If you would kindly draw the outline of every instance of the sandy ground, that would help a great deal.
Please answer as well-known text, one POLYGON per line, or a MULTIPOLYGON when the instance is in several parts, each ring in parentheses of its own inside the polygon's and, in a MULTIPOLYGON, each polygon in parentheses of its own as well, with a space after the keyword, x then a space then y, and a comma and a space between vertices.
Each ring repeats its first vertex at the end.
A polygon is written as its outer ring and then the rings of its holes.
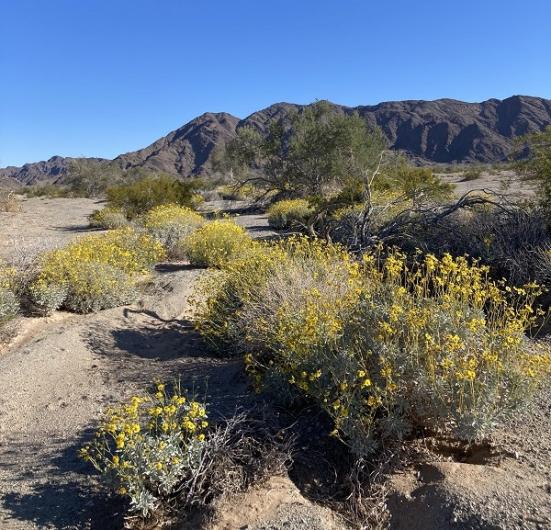
MULTIPOLYGON (((19 335, 0 358, 0 529, 113 529, 123 527, 118 502, 106 496, 87 465, 77 457, 77 450, 88 438, 102 410, 128 396, 155 379, 171 379, 180 376, 185 386, 193 386, 203 392, 214 414, 227 414, 252 399, 239 361, 211 357, 192 327, 188 299, 203 271, 181 264, 158 265, 151 285, 137 304, 83 317, 60 312, 46 319, 20 319, 19 335)), ((489 458, 461 459, 436 455, 422 464, 409 467, 389 479, 391 528, 432 530, 465 528, 543 530, 551 527, 551 393, 547 387, 530 410, 517 417, 498 433, 489 458)), ((333 513, 306 500, 288 477, 277 477, 221 506, 215 530, 246 528, 261 530, 339 530, 345 527, 333 513)), ((93 201, 79 199, 25 200, 22 213, 0 215, 0 253, 9 258, 16 251, 30 252, 39 247, 58 244, 87 233, 86 216, 100 205, 93 201), (18 249, 10 242, 15 233, 18 249)), ((273 238, 263 215, 241 215, 237 220, 258 238, 273 238)))
POLYGON ((21 197, 22 211, 15 214, 11 213, 0 212, 0 259, 9 259, 21 252, 35 253, 45 248, 50 248, 61 245, 80 234, 89 232, 87 219, 90 214, 103 207, 103 202, 90 199, 72 199, 60 198, 50 199, 21 197))
POLYGON ((474 180, 465 180, 462 173, 439 174, 440 178, 445 182, 455 185, 455 195, 460 196, 472 190, 485 189, 496 193, 505 194, 517 198, 527 198, 533 196, 536 190, 536 186, 534 182, 529 182, 522 179, 511 170, 491 172, 485 171, 481 173, 480 177, 474 180))

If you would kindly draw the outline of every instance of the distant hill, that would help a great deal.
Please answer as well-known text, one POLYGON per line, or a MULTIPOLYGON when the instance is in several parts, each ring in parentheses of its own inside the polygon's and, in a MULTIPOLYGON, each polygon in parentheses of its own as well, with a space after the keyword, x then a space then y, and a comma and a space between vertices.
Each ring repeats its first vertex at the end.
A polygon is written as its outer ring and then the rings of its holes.
MULTIPOLYGON (((479 103, 470 103, 449 99, 430 101, 410 101, 387 102, 372 106, 347 107, 335 105, 336 110, 346 113, 356 112, 370 124, 379 126, 385 134, 390 148, 402 151, 418 163, 458 163, 471 162, 490 163, 504 160, 510 152, 515 137, 531 132, 539 131, 551 124, 551 100, 527 96, 513 96, 504 100, 492 99, 479 103)), ((208 177, 213 174, 213 155, 235 136, 238 127, 253 126, 264 132, 271 120, 284 119, 301 106, 287 103, 277 103, 242 120, 227 113, 205 113, 145 148, 118 156, 112 161, 123 169, 142 168, 165 172, 180 177, 200 176, 208 177)), ((72 158, 54 157, 47 161, 0 169, 0 177, 12 178, 24 184, 31 184, 40 181, 63 182, 72 158)), ((110 162, 103 159, 95 159, 99 164, 110 162)))

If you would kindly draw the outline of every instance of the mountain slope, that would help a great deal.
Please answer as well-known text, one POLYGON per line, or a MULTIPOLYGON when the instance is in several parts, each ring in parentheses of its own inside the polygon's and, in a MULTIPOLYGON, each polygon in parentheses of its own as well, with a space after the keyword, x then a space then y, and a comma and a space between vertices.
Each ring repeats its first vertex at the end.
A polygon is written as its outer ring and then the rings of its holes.
MULTIPOLYGON (((388 138, 389 148, 400 150, 419 163, 496 162, 505 159, 511 151, 515 137, 531 132, 539 131, 551 124, 551 100, 527 96, 513 96, 504 100, 492 99, 479 103, 470 103, 449 99, 430 101, 409 101, 387 102, 372 106, 347 107, 335 105, 336 110, 346 113, 356 112, 370 124, 379 126, 388 138)), ((227 113, 207 113, 202 115, 143 149, 120 155, 113 161, 123 169, 139 167, 168 173, 180 177, 199 176, 210 177, 213 173, 213 155, 235 136, 238 128, 252 125, 264 133, 272 120, 287 119, 292 111, 302 108, 302 106, 288 103, 277 103, 242 120, 227 113)), ((38 181, 61 182, 67 174, 70 159, 55 156, 46 162, 27 164, 20 168, 12 167, 0 169, 0 177, 10 177, 28 185, 38 181)))

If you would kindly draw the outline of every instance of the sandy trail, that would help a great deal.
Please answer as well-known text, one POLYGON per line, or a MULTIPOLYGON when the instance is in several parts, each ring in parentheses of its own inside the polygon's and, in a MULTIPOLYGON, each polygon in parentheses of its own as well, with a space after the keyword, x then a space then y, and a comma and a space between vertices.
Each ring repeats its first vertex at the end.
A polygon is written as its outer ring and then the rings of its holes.
MULTIPOLYGON (((78 458, 77 453, 106 406, 120 402, 154 380, 181 378, 183 385, 205 393, 213 413, 231 413, 238 404, 245 404, 248 392, 239 361, 217 359, 210 356, 192 328, 188 299, 196 281, 203 272, 184 265, 168 264, 157 267, 153 284, 136 305, 82 316, 59 313, 51 319, 22 319, 23 334, 0 359, 0 528, 5 529, 58 528, 121 528, 120 514, 113 516, 113 502, 105 498, 89 473, 89 466, 78 458)), ((95 201, 79 200, 75 210, 62 200, 37 200, 25 201, 24 211, 7 219, 13 229, 19 227, 20 250, 32 247, 50 236, 49 244, 57 244, 86 231, 86 216, 97 207, 95 201), (69 216, 60 215, 62 211, 71 212, 69 216)), ((257 237, 270 236, 265 219, 243 216, 238 222, 253 227, 257 237)), ((4 245, 2 254, 9 256, 16 249, 4 245)), ((5 236, 12 231, 4 223, 2 232, 5 236)))
POLYGON ((200 272, 193 269, 160 273, 157 279, 158 293, 144 297, 140 305, 110 310, 91 316, 72 316, 50 326, 23 345, 3 355, 0 386, 3 390, 0 402, 0 528, 119 528, 121 522, 114 520, 107 499, 94 496, 94 481, 88 478, 89 467, 79 460, 76 453, 105 406, 119 402, 156 379, 171 379, 179 376, 187 387, 194 385, 202 392, 202 382, 208 380, 208 401, 217 412, 230 412, 246 395, 246 382, 240 375, 240 362, 216 359, 204 354, 204 348, 189 322, 188 297, 200 272))

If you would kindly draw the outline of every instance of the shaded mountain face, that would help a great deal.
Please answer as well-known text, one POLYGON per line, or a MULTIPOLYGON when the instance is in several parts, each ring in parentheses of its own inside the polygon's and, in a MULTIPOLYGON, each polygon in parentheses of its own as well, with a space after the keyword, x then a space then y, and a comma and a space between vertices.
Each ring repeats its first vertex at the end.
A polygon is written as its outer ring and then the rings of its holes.
MULTIPOLYGON (((491 99, 481 103, 469 103, 453 100, 384 102, 374 106, 359 106, 354 108, 334 105, 338 111, 346 113, 356 112, 370 124, 379 126, 387 137, 390 148, 402 151, 418 163, 493 162, 504 160, 511 151, 515 137, 540 130, 551 124, 551 100, 526 96, 514 96, 503 100, 491 99)), ((242 120, 226 113, 207 113, 202 115, 143 149, 118 156, 113 162, 123 169, 140 167, 170 174, 183 178, 195 176, 208 177, 214 174, 213 162, 217 152, 222 152, 224 147, 236 134, 238 127, 252 126, 265 133, 271 121, 289 118, 290 113, 303 107, 294 104, 278 103, 255 113, 242 120)), ((13 178, 25 184, 32 184, 39 181, 64 182, 71 159, 53 157, 49 161, 0 169, 0 177, 13 178)), ((98 163, 108 162, 97 158, 98 163)))

